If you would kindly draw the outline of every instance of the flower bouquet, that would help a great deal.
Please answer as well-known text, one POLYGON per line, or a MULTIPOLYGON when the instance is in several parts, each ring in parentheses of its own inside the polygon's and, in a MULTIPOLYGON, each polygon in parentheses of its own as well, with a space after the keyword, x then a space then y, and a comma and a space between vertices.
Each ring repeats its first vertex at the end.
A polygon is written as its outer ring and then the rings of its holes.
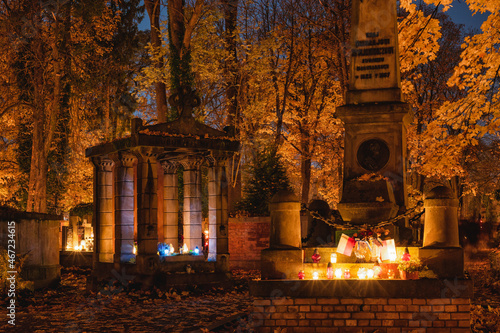
POLYGON ((409 259, 411 260, 401 261, 398 266, 398 271, 399 269, 401 279, 418 279, 419 273, 421 271, 425 269, 427 269, 427 267, 421 263, 419 259, 409 259))

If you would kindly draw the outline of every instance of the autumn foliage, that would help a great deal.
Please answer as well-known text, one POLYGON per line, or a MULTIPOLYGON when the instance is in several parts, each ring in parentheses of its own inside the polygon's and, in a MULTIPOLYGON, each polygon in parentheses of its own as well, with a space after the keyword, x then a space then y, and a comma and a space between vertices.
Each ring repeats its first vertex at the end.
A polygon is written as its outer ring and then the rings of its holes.
MULTIPOLYGON (((313 198, 326 199, 333 207, 338 202, 342 179, 343 125, 334 112, 342 104, 348 81, 350 17, 350 2, 345 0, 299 1, 295 0, 169 1, 170 9, 162 6, 162 1, 146 1, 147 14, 152 17, 151 33, 141 33, 137 27, 144 10, 138 1, 72 1, 52 0, 30 5, 31 1, 1 1, 0 6, 1 35, 0 88, 0 199, 2 203, 37 211, 61 211, 92 200, 92 167, 82 154, 86 147, 127 134, 130 117, 139 116, 149 123, 170 119, 175 112, 165 99, 181 84, 188 84, 197 90, 202 105, 195 112, 195 118, 213 127, 236 126, 236 136, 243 144, 241 155, 242 166, 232 168, 243 172, 243 185, 251 184, 252 176, 244 172, 262 146, 280 154, 290 182, 304 204, 313 198)), ((482 0, 466 1, 472 11, 490 14, 479 31, 468 33, 445 14, 452 1, 415 1, 399 1, 398 16, 400 61, 402 74, 402 89, 413 110, 414 122, 407 128, 411 174, 454 180, 460 189, 492 191, 498 189, 499 124, 499 37, 500 7, 494 2, 482 0)))

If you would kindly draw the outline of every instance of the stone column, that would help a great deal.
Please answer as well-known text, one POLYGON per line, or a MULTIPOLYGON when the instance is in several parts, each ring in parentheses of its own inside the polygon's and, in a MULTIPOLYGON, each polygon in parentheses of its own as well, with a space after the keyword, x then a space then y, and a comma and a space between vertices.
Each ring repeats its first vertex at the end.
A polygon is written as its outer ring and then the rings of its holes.
POLYGON ((303 269, 303 251, 301 248, 300 202, 295 194, 289 191, 279 191, 270 201, 271 222, 270 239, 270 247, 261 252, 261 275, 262 279, 296 279, 298 274, 299 270, 303 269))
POLYGON ((425 195, 424 204, 425 211, 424 220, 425 221, 424 228, 423 247, 439 247, 444 248, 455 247, 459 247, 458 212, 458 199, 454 198, 453 192, 449 188, 442 186, 438 186, 425 195))
POLYGON ((95 185, 94 192, 95 214, 96 212, 94 229, 95 235, 95 246, 96 262, 113 263, 114 247, 114 243, 113 239, 114 235, 113 185, 113 162, 106 157, 94 157, 92 161, 95 167, 94 180, 95 185))
POLYGON ((115 248, 114 263, 128 262, 136 256, 133 252, 134 244, 134 223, 135 219, 134 204, 134 166, 138 159, 132 154, 117 153, 113 157, 115 164, 114 178, 115 184, 115 248))
POLYGON ((202 215, 201 192, 201 176, 200 167, 203 161, 203 158, 198 156, 191 156, 184 159, 180 162, 184 168, 183 178, 184 182, 184 193, 183 216, 183 230, 184 242, 188 247, 190 251, 197 247, 202 251, 202 215))
POLYGON ((424 195, 424 206, 425 210, 424 221, 424 228, 423 247, 419 249, 419 255, 424 263, 441 278, 463 277, 464 261, 463 249, 460 246, 459 241, 458 218, 458 200, 450 188, 443 186, 437 186, 424 195))
POLYGON ((137 178, 136 182, 137 190, 137 253, 136 260, 139 272, 146 274, 153 274, 157 269, 159 259, 157 253, 158 234, 157 199, 157 164, 155 151, 147 149, 138 149, 137 178))
POLYGON ((163 189, 164 193, 163 197, 164 199, 164 210, 163 217, 164 215, 163 234, 163 241, 168 244, 172 244, 175 250, 177 250, 179 246, 178 237, 178 215, 179 211, 178 194, 178 178, 177 174, 178 164, 174 162, 162 161, 161 163, 164 174, 164 185, 163 189))
POLYGON ((218 268, 223 271, 229 270, 228 227, 228 184, 225 165, 226 162, 224 158, 217 158, 209 169, 208 189, 209 207, 209 249, 208 260, 216 260, 218 268))

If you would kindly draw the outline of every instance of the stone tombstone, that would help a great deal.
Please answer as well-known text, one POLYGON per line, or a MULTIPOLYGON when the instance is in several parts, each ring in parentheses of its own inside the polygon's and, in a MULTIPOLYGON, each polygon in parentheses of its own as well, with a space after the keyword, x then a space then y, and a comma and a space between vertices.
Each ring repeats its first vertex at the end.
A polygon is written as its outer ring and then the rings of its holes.
POLYGON ((351 62, 349 88, 346 98, 346 103, 350 104, 374 102, 390 102, 401 101, 400 84, 400 72, 398 55, 398 37, 396 7, 396 0, 353 0, 352 4, 351 27, 351 62))

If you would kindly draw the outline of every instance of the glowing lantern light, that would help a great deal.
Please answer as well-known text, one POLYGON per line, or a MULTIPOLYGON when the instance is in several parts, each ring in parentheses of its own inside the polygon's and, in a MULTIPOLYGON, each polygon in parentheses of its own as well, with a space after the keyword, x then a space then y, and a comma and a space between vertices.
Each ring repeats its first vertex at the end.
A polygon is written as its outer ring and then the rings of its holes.
POLYGON ((367 276, 367 272, 365 268, 363 267, 362 267, 358 269, 357 275, 359 279, 365 279, 367 276))
POLYGON ((301 280, 303 280, 305 278, 305 274, 303 270, 300 270, 298 274, 298 278, 301 280))
POLYGON ((410 255, 408 247, 405 248, 405 253, 403 255, 401 259, 403 260, 401 261, 409 262, 411 259, 411 255, 410 255))
POLYGON ((319 263, 321 259, 321 255, 319 254, 319 250, 317 249, 315 249, 313 254, 311 258, 312 258, 313 263, 319 263))
POLYGON ((313 280, 318 280, 319 277, 318 272, 314 271, 316 272, 313 272, 313 280))
POLYGON ((397 257, 396 249, 394 239, 387 239, 389 240, 385 240, 382 242, 383 246, 381 252, 381 260, 383 261, 388 260, 392 262, 396 261, 397 257))
POLYGON ((175 250, 172 244, 169 244, 169 248, 170 254, 173 254, 175 250))
POLYGON ((372 279, 374 276, 374 270, 370 268, 370 269, 367 270, 367 274, 366 274, 368 279, 372 279))
POLYGON ((330 262, 333 263, 337 263, 337 255, 336 253, 332 253, 330 258, 330 262))
POLYGON ((138 245, 134 244, 133 249, 133 254, 136 255, 137 253, 137 246, 138 245))
POLYGON ((350 271, 349 269, 345 269, 344 274, 344 278, 346 279, 350 279, 351 277, 350 271))
POLYGON ((334 274, 333 270, 333 266, 331 262, 329 264, 328 262, 327 269, 327 278, 329 279, 333 279, 334 274))
POLYGON ((342 270, 341 268, 337 268, 335 271, 335 278, 340 279, 342 276, 342 270))
POLYGON ((194 250, 194 253, 195 255, 199 255, 200 251, 197 245, 194 250))
POLYGON ((185 254, 189 253, 189 251, 188 247, 186 243, 185 242, 182 248, 182 253, 185 254))

